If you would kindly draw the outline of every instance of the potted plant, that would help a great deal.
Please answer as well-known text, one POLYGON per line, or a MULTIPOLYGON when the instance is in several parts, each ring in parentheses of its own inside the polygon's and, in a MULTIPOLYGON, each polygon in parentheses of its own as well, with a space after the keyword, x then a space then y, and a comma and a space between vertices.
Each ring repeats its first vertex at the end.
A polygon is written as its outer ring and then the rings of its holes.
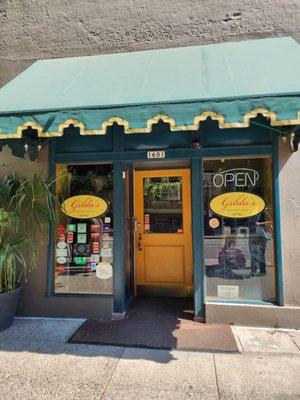
POLYGON ((51 191, 51 182, 44 178, 44 174, 36 175, 30 178, 19 178, 13 174, 0 179, 0 331, 9 327, 13 321, 22 284, 27 278, 29 272, 36 266, 37 244, 36 238, 41 235, 43 226, 47 226, 51 220, 55 219, 54 201, 54 197, 51 191))

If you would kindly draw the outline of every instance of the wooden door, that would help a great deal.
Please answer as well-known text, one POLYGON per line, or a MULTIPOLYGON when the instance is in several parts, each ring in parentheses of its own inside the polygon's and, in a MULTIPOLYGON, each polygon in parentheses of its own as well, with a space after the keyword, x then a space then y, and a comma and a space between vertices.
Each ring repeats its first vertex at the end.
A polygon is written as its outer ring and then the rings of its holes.
POLYGON ((175 169, 171 170, 141 171, 135 172, 135 209, 136 221, 135 244, 135 258, 136 262, 135 277, 136 291, 138 295, 165 296, 175 296, 179 297, 193 295, 193 274, 192 251, 190 182, 190 171, 186 169, 175 169))

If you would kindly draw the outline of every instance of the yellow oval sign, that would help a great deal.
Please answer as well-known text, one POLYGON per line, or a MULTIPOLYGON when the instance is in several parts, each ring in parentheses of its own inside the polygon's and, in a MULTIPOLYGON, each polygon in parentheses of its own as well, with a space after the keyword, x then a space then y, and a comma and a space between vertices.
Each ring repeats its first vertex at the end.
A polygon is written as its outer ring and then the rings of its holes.
POLYGON ((265 203, 263 199, 257 195, 251 193, 245 192, 228 192, 217 196, 210 201, 210 209, 215 213, 220 216, 228 218, 246 218, 254 216, 258 214, 263 211, 265 207, 265 203))
POLYGON ((91 195, 79 195, 68 198, 64 201, 61 206, 62 212, 68 216, 73 218, 82 219, 89 219, 103 215, 108 209, 108 203, 103 199, 99 197, 91 195))

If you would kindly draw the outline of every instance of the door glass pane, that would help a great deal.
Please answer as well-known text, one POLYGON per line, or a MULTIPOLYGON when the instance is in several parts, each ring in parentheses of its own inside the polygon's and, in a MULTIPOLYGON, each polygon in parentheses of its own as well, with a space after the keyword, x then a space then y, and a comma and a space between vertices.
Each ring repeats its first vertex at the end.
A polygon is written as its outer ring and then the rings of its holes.
POLYGON ((55 272, 55 293, 94 294, 112 294, 113 286, 113 194, 113 169, 111 164, 98 164, 96 165, 57 165, 56 170, 57 179, 56 184, 56 194, 58 202, 58 223, 56 229, 55 272), (68 208, 63 204, 69 204, 68 208))
POLYGON ((183 233, 182 201, 182 177, 147 177, 143 179, 144 191, 144 218, 143 225, 144 233, 183 233))
POLYGON ((235 300, 261 300, 269 302, 276 302, 275 279, 274 245, 273 205, 272 196, 272 163, 271 158, 264 158, 204 160, 204 223, 205 245, 206 279, 206 294, 208 299, 235 300))

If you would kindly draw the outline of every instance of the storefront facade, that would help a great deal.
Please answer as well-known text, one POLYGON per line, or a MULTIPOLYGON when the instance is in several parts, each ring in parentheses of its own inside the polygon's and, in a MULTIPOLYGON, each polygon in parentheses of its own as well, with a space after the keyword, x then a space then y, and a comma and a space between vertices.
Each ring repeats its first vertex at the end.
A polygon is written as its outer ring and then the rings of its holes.
MULTIPOLYGON (((3 111, 3 127, 15 125, 17 136, 35 135, 47 141, 49 175, 55 179, 58 215, 58 223, 51 227, 45 267, 32 278, 34 282, 24 293, 18 310, 21 315, 109 318, 125 313, 128 304, 134 296, 177 297, 194 297, 195 318, 202 321, 274 326, 299 326, 300 290, 284 279, 285 274, 293 274, 297 267, 291 262, 287 263, 283 253, 281 180, 283 146, 291 156, 296 155, 298 136, 296 128, 300 123, 296 91, 288 95, 259 95, 254 87, 252 97, 239 95, 220 98, 226 87, 215 94, 216 100, 195 101, 195 88, 190 84, 189 100, 180 98, 188 83, 180 81, 177 96, 169 90, 174 102, 167 99, 156 104, 140 102, 138 91, 133 91, 137 104, 129 103, 117 107, 107 100, 106 107, 72 108, 54 110, 48 104, 48 110, 36 111, 33 118, 28 112, 21 113, 12 121, 11 114, 3 111), (292 305, 287 300, 286 291, 292 294, 292 305)), ((152 89, 150 77, 141 84, 154 92, 163 93, 161 86, 165 80, 160 77, 160 84, 152 89)), ((176 50, 165 55, 179 64, 184 54, 177 57, 176 50)), ((12 133, 1 136, 10 143, 15 140, 12 133)), ((114 96, 122 96, 121 89, 115 88, 114 96)), ((160 68, 158 56, 155 73, 161 73, 160 68)), ((177 66, 173 72, 173 83, 178 71, 177 66)), ((289 187, 296 185, 291 176, 289 187)), ((189 48, 193 58, 196 48, 189 48)), ((134 68, 139 72, 138 61, 134 68)))
MULTIPOLYGON (((243 132, 243 138, 248 145, 243 146, 230 144, 237 131, 231 130, 221 133, 215 123, 206 124, 205 134, 198 131, 175 134, 171 132, 166 124, 160 123, 152 133, 133 136, 125 135, 122 128, 116 125, 111 128, 109 133, 101 138, 100 149, 107 148, 107 152, 94 153, 93 138, 86 138, 86 145, 91 150, 82 152, 82 139, 74 128, 53 144, 52 163, 58 175, 64 177, 68 174, 69 182, 61 185, 69 188, 66 198, 83 194, 91 194, 102 198, 110 204, 110 211, 104 214, 101 222, 104 226, 97 228, 101 236, 99 254, 102 260, 113 265, 112 279, 95 279, 96 272, 92 272, 92 282, 85 269, 76 274, 62 264, 49 280, 49 295, 60 295, 67 294, 112 296, 115 312, 123 312, 130 297, 134 295, 171 296, 192 296, 195 288, 195 301, 198 306, 197 315, 203 315, 204 301, 228 301, 258 304, 282 304, 282 287, 276 284, 277 276, 281 274, 281 254, 276 253, 274 244, 276 236, 274 209, 276 182, 272 177, 276 174, 277 152, 276 139, 269 130, 260 127, 250 128, 243 132), (272 226, 269 230, 264 230, 267 238, 261 238, 252 225, 255 217, 241 218, 224 218, 210 209, 209 202, 218 195, 245 191, 257 194, 265 201, 264 210, 270 210, 262 220, 272 226), (105 193, 96 191, 97 181, 104 181, 105 193), (124 148, 113 151, 113 143, 123 143, 124 148), (74 282, 82 274, 80 284, 74 282), (125 205, 116 209, 114 204, 125 205), (171 146, 169 138, 174 135, 171 146), (76 184, 83 176, 83 182, 76 184), (109 257, 101 257, 105 252, 109 257), (104 252, 103 245, 109 250, 104 252), (94 281, 99 287, 93 287, 94 281), (68 155, 63 151, 68 148, 68 155), (150 147, 152 155, 147 152, 150 147), (200 144, 201 148, 194 148, 200 144)), ((70 223, 77 223, 78 233, 78 221, 71 218, 70 223)), ((85 234, 87 229, 92 229, 91 225, 84 228, 85 234)), ((69 224, 64 221, 63 229, 69 224)), ((55 266, 55 259, 50 263, 55 266)))

